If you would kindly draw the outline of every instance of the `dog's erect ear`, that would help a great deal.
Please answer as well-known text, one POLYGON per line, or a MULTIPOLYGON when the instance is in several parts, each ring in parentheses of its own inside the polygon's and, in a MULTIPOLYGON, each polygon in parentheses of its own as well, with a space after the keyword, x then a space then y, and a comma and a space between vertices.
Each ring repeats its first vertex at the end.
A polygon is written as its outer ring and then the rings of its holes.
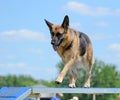
POLYGON ((69 17, 66 15, 64 18, 62 25, 62 26, 64 29, 68 29, 69 23, 69 17))
POLYGON ((46 23, 49 28, 50 29, 51 29, 53 24, 45 19, 45 21, 46 23))

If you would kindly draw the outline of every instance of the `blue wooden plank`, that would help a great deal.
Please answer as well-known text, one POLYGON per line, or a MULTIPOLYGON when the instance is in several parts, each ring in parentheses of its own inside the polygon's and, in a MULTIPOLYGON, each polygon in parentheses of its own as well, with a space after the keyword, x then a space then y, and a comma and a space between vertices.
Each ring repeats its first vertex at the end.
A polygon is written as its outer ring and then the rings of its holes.
MULTIPOLYGON (((16 93, 15 96, 16 97, 18 97, 26 92, 30 89, 32 88, 29 87, 23 87, 19 90, 20 91, 16 93)), ((18 86, 18 88, 19 88, 19 87, 18 86)))
POLYGON ((9 88, 7 87, 2 87, 0 90, 0 94, 4 92, 9 88))
MULTIPOLYGON (((30 87, 3 87, 0 91, 0 98, 16 98, 20 97, 22 95, 30 89, 30 87)), ((0 100, 1 100, 2 99, 0 99, 0 100)))

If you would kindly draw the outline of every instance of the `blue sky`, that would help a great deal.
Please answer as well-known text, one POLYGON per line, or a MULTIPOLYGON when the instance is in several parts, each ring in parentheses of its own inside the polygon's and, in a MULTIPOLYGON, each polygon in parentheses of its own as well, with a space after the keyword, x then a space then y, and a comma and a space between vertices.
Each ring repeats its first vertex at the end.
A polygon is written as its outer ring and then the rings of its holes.
POLYGON ((68 14, 70 21, 70 27, 75 29, 86 33, 90 37, 93 44, 95 58, 102 60, 110 64, 115 64, 120 71, 120 8, 119 3, 120 5, 120 0, 91 0, 58 0, 60 1, 52 0, 53 1, 45 0, 1 0, 0 3, 0 75, 14 74, 18 75, 22 74, 29 75, 37 79, 53 80, 52 79, 56 78, 57 74, 57 70, 55 66, 56 66, 59 61, 61 61, 60 57, 56 53, 51 46, 50 41, 50 36, 48 28, 43 20, 46 19, 56 24, 62 23, 64 16, 68 14))

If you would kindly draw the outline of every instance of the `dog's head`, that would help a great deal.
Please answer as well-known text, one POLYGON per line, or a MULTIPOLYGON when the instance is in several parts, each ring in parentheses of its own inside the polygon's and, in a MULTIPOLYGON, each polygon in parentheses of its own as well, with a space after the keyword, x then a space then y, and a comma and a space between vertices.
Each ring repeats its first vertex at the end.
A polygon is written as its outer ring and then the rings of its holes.
POLYGON ((64 41, 65 40, 69 25, 69 17, 67 15, 63 18, 65 19, 63 20, 62 24, 58 25, 56 25, 50 22, 45 19, 45 21, 47 25, 49 28, 51 35, 51 44, 52 44, 55 51, 57 51, 59 47, 60 46, 61 46, 64 41))

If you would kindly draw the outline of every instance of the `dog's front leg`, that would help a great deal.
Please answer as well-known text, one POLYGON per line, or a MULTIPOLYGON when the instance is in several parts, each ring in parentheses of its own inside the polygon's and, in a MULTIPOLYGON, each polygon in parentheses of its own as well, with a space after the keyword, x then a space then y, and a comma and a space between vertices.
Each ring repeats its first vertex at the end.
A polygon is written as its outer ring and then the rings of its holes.
POLYGON ((62 81, 68 70, 72 65, 74 62, 74 58, 72 58, 67 62, 69 63, 66 63, 63 69, 56 80, 57 85, 58 84, 62 83, 62 81))

